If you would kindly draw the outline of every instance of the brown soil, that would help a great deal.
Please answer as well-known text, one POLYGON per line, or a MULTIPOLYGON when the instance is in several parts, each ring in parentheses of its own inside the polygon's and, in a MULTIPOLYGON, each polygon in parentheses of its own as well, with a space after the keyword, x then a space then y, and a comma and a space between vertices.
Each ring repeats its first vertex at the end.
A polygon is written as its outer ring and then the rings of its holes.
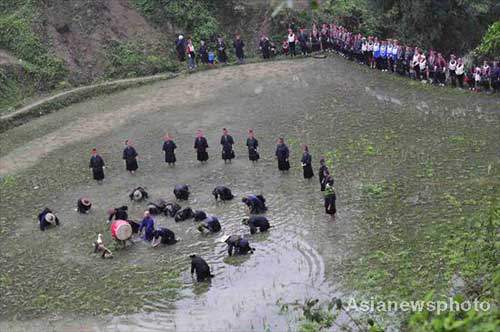
POLYGON ((147 44, 161 45, 165 43, 165 37, 153 27, 125 0, 84 1, 76 0, 56 0, 39 4, 44 19, 44 23, 40 28, 43 39, 51 48, 57 56, 65 60, 71 71, 80 75, 76 80, 89 81, 102 75, 106 67, 105 48, 109 41, 130 41, 139 40, 147 44))

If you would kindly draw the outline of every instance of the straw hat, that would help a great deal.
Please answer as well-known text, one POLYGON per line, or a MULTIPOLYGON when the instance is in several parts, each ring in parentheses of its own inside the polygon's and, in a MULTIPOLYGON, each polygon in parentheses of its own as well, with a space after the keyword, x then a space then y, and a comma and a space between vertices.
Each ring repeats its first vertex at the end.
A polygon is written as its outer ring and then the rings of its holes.
POLYGON ((137 191, 136 189, 133 193, 133 199, 137 201, 138 200, 142 199, 143 195, 141 191, 137 189, 137 191))
POLYGON ((91 202, 90 199, 85 197, 86 198, 82 198, 81 201, 82 205, 87 207, 91 206, 91 202))
POLYGON ((220 242, 223 243, 227 242, 230 238, 232 236, 228 235, 224 235, 226 236, 223 236, 220 238, 219 239, 220 242))
POLYGON ((117 239, 122 240, 126 240, 130 238, 132 234, 132 229, 129 223, 126 222, 119 225, 118 226, 116 230, 116 235, 117 239))
POLYGON ((51 213, 47 213, 45 216, 45 221, 51 224, 55 224, 56 220, 56 216, 55 215, 51 213))

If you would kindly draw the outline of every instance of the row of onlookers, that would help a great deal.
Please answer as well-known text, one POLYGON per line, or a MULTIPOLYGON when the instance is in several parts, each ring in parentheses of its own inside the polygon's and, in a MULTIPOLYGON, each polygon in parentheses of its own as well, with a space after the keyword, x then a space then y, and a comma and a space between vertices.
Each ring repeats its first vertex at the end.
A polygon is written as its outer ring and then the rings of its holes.
MULTIPOLYGON (((393 39, 381 40, 377 37, 372 36, 364 37, 360 34, 351 33, 345 28, 332 23, 328 25, 324 23, 319 27, 314 23, 309 31, 302 27, 297 31, 293 26, 289 28, 287 36, 281 43, 281 54, 293 57, 299 54, 306 56, 311 53, 322 52, 334 52, 357 62, 382 71, 396 73, 417 80, 442 86, 449 85, 453 87, 466 88, 476 91, 489 91, 498 92, 500 88, 500 61, 489 62, 485 60, 482 65, 476 65, 466 66, 462 57, 458 57, 453 54, 446 57, 442 53, 432 49, 426 52, 421 48, 410 45, 403 45, 397 40, 393 39)), ((214 50, 203 39, 198 49, 194 47, 193 41, 189 38, 186 40, 183 35, 179 35, 176 41, 176 50, 179 60, 184 62, 187 58, 188 69, 194 69, 198 61, 205 64, 212 65, 216 62, 226 64, 228 60, 226 44, 222 37, 217 37, 214 50)), ((276 55, 278 51, 275 43, 266 36, 262 35, 259 42, 259 49, 264 59, 268 59, 276 55)), ((232 43, 238 63, 244 63, 245 56, 244 52, 245 44, 238 33, 232 43)))

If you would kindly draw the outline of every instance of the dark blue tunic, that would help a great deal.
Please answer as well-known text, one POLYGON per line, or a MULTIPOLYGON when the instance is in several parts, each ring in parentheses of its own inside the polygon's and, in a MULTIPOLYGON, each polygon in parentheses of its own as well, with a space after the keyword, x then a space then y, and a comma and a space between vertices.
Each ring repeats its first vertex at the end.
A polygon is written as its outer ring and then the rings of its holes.
POLYGON ((134 171, 138 169, 138 165, 136 157, 138 156, 137 152, 136 152, 135 148, 131 147, 132 146, 128 146, 124 149, 123 154, 123 158, 126 162, 126 170, 129 171, 134 171))
POLYGON ((276 148, 276 152, 275 154, 278 160, 278 167, 280 171, 285 171, 290 169, 290 165, 288 160, 289 156, 289 151, 288 147, 284 144, 278 144, 276 148))
POLYGON ((234 158, 235 156, 233 148, 234 141, 231 135, 226 135, 228 136, 223 135, 221 138, 220 143, 222 146, 222 159, 225 160, 230 160, 234 158))
POLYGON ((270 227, 269 221, 265 217, 261 216, 250 216, 248 220, 248 225, 250 229, 251 234, 255 234, 257 232, 257 228, 258 228, 260 232, 264 232, 268 230, 270 227))
POLYGON ((197 160, 200 161, 207 161, 209 158, 208 154, 206 150, 208 148, 208 144, 206 138, 202 137, 197 137, 194 143, 194 147, 197 151, 197 160))
POLYGON ((171 164, 169 163, 174 163, 174 165, 176 161, 175 150, 177 147, 174 141, 170 140, 166 140, 163 145, 163 150, 165 153, 165 162, 171 164))
POLYGON ((311 155, 307 152, 304 152, 301 160, 303 168, 303 174, 304 178, 308 179, 314 176, 313 170, 312 167, 312 159, 311 155))
POLYGON ((104 162, 101 156, 100 155, 96 155, 91 157, 89 164, 89 168, 91 168, 93 173, 93 177, 94 179, 99 181, 103 180, 105 176, 104 175, 103 167, 105 166, 104 162))
POLYGON ((249 160, 253 161, 257 161, 260 157, 258 151, 257 153, 258 144, 258 140, 255 138, 247 138, 247 142, 246 144, 248 148, 249 158, 249 160))

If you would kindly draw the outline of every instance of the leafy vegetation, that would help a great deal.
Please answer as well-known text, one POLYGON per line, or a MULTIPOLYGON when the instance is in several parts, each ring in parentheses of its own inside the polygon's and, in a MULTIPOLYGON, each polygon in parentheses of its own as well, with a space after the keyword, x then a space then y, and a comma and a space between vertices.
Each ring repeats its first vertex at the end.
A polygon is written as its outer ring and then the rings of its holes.
POLYGON ((498 56, 500 53, 500 20, 492 24, 489 28, 486 34, 484 35, 480 45, 476 48, 475 53, 480 56, 491 57, 498 56))
POLYGON ((174 63, 171 55, 169 56, 154 46, 148 47, 140 42, 123 42, 113 41, 109 43, 106 55, 108 59, 109 65, 107 72, 107 77, 112 78, 119 78, 152 75, 161 72, 177 70, 177 62, 174 63))

